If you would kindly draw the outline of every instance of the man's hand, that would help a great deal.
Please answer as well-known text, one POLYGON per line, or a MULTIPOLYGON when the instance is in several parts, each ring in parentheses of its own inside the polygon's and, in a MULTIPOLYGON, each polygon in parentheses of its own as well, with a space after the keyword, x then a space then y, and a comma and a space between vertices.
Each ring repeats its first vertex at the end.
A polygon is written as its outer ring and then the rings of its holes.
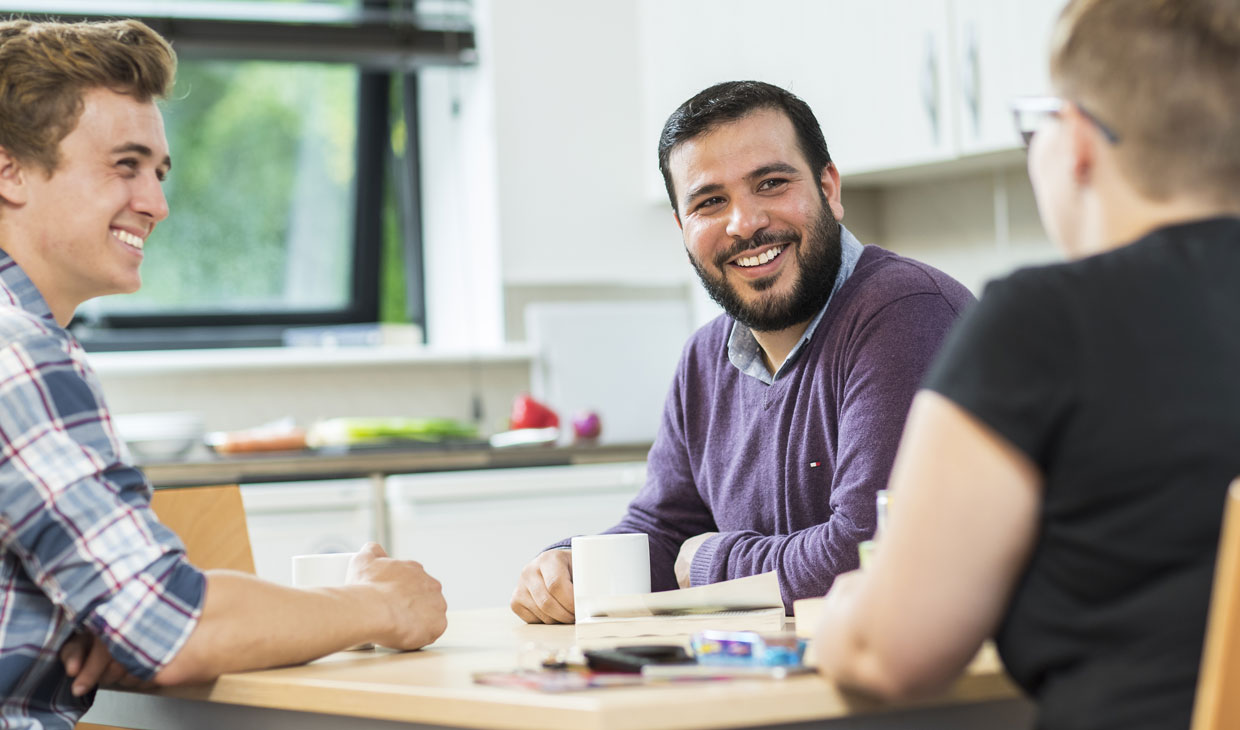
POLYGON ((129 688, 149 689, 155 686, 153 682, 140 680, 129 674, 123 666, 112 658, 105 644, 97 637, 89 633, 80 632, 73 635, 61 648, 59 654, 67 675, 75 680, 71 689, 72 693, 76 698, 85 695, 97 686, 117 685, 129 688))
POLYGON ((367 543, 350 562, 347 582, 366 584, 374 587, 389 611, 388 631, 377 638, 377 643, 389 648, 407 650, 421 648, 441 636, 447 626, 446 605, 440 582, 428 575, 419 562, 389 559, 383 548, 374 543, 367 543))
POLYGON ((694 557, 702 544, 708 539, 718 534, 717 532, 710 532, 695 536, 686 540, 682 545, 674 565, 674 570, 678 585, 682 588, 690 587, 691 581, 690 573, 694 557))
POLYGON ((510 604, 512 611, 528 623, 573 623, 575 619, 575 609, 573 593, 571 551, 566 549, 552 549, 542 553, 524 567, 510 604))

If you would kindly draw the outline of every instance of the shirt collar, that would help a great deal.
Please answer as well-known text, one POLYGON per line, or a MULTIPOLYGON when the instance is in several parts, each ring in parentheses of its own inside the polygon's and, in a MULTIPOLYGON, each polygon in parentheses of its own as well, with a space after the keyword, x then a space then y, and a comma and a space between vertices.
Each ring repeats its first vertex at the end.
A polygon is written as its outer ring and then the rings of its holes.
POLYGON ((802 336, 774 375, 769 372, 763 360, 761 349, 750 328, 734 321, 727 345, 729 361, 742 373, 770 385, 791 367, 812 337, 837 291, 852 274, 861 255, 864 246, 841 224, 841 258, 840 267, 826 303, 810 322, 802 336))
POLYGON ((7 252, 0 250, 0 302, 7 299, 10 304, 20 308, 33 315, 45 320, 54 327, 59 328, 45 299, 27 275, 17 263, 7 252))

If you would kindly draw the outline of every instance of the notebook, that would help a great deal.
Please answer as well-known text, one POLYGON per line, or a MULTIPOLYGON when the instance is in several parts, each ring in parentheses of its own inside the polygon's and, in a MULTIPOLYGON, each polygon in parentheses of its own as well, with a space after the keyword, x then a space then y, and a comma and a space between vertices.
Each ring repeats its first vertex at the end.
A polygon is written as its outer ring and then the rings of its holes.
POLYGON ((576 635, 578 641, 603 638, 664 637, 685 637, 702 630, 775 632, 784 630, 786 617, 776 574, 769 572, 763 574, 679 590, 601 598, 595 598, 577 618, 576 635))
POLYGON ((646 637, 658 637, 684 644, 692 634, 702 630, 773 632, 785 631, 785 611, 782 606, 759 609, 727 610, 692 613, 675 613, 630 617, 604 618, 587 621, 579 621, 576 625, 576 637, 578 641, 597 639, 616 639, 646 637))

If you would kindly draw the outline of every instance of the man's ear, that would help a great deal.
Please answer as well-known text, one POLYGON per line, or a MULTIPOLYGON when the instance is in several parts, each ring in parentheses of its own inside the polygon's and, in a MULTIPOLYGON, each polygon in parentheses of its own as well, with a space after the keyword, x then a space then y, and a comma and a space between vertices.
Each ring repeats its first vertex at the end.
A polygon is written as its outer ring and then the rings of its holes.
POLYGON ((678 213, 674 209, 673 213, 673 217, 678 228, 683 231, 683 226, 682 222, 678 213))
POLYGON ((823 169, 820 176, 820 185, 822 193, 836 220, 842 220, 844 213, 844 208, 842 204, 841 187, 841 180, 839 172, 833 162, 829 162, 823 169))
POLYGON ((0 200, 11 205, 23 205, 27 202, 26 169, 19 160, 15 157, 4 147, 0 145, 0 200))
POLYGON ((1080 186, 1089 183, 1093 177, 1097 151, 1096 147, 1102 139, 1102 135, 1094 123, 1075 106, 1068 104, 1061 112, 1061 119, 1066 128, 1070 142, 1072 171, 1074 181, 1080 186))

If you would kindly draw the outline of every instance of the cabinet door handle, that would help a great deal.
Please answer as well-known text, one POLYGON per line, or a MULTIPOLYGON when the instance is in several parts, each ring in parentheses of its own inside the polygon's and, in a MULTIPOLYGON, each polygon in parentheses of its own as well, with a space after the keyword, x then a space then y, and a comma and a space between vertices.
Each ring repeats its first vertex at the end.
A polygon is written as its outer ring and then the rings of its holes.
POLYGON ((975 25, 971 23, 965 27, 961 85, 966 105, 972 124, 973 133, 975 138, 979 137, 981 133, 980 84, 980 63, 977 33, 975 25))
POLYGON ((925 46, 926 51, 922 71, 920 87, 923 105, 930 123, 932 142, 937 145, 940 140, 940 108, 939 99, 940 81, 938 67, 938 55, 933 34, 927 34, 925 46))

